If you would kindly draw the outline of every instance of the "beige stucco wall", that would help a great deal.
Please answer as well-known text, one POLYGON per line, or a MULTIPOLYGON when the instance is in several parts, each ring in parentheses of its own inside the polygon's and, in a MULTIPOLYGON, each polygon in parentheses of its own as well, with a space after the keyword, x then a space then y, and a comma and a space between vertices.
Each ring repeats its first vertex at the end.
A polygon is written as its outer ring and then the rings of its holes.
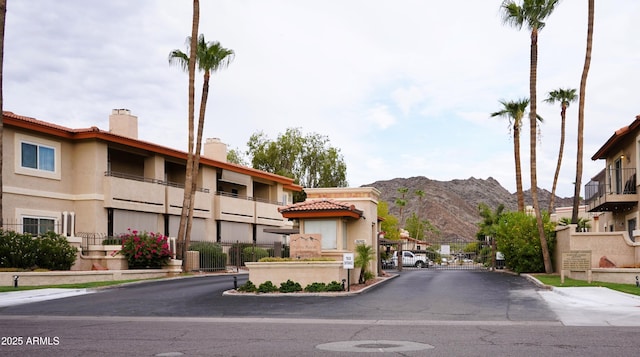
POLYGON ((279 287, 281 283, 291 280, 300 284, 303 289, 309 284, 316 282, 323 282, 327 284, 333 281, 341 282, 343 279, 347 279, 346 271, 343 267, 342 261, 328 262, 330 261, 293 261, 289 262, 268 262, 244 263, 249 271, 249 280, 257 286, 267 281, 271 281, 275 285, 279 287))
POLYGON ((345 250, 339 251, 331 251, 323 250, 322 255, 335 258, 337 260, 342 261, 342 254, 346 252, 354 252, 357 240, 364 241, 364 244, 372 246, 375 252, 374 258, 367 269, 375 274, 377 270, 379 254, 377 240, 377 205, 380 197, 380 193, 377 189, 370 187, 362 187, 360 188, 308 188, 304 190, 307 195, 307 200, 326 198, 334 199, 339 202, 350 203, 363 212, 362 218, 355 220, 347 220, 347 245, 345 250))
POLYGON ((591 259, 591 264, 592 268, 599 268, 600 257, 606 257, 611 261, 619 268, 631 268, 640 266, 640 242, 633 242, 626 231, 597 233, 593 232, 581 233, 575 233, 575 225, 571 225, 567 227, 563 227, 556 232, 557 243, 554 255, 554 269, 559 272, 562 268, 562 254, 572 251, 584 250, 588 250, 592 252, 591 259))

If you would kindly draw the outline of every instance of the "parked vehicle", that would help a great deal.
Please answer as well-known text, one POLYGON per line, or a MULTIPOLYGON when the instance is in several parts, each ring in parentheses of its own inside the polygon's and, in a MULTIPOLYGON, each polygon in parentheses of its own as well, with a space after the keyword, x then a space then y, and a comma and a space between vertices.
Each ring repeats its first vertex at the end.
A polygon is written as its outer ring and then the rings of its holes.
MULTIPOLYGON (((402 262, 403 266, 411 267, 415 267, 419 268, 428 267, 433 264, 431 260, 425 255, 427 254, 416 253, 409 251, 403 251, 403 257, 402 262)), ((393 253, 392 262, 395 267, 398 265, 397 251, 393 253)))

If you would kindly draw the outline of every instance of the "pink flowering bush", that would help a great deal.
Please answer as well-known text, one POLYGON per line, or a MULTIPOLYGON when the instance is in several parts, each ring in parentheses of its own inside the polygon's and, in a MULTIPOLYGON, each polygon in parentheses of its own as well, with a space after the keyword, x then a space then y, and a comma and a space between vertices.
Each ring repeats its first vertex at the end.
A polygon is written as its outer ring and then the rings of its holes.
POLYGON ((147 232, 141 232, 129 229, 127 233, 120 236, 122 239, 122 248, 120 253, 126 257, 130 268, 157 268, 167 264, 171 256, 167 237, 159 233, 147 232))

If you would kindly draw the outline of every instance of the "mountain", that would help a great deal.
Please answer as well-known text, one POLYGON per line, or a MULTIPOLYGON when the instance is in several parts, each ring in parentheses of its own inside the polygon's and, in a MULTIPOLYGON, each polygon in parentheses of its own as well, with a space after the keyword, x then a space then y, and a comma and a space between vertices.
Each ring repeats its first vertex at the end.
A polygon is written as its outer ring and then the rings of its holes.
MULTIPOLYGON (((397 188, 409 188, 405 196, 406 204, 403 210, 403 216, 405 220, 413 213, 426 218, 441 231, 441 239, 450 241, 459 240, 474 241, 478 229, 477 224, 481 219, 478 213, 478 204, 485 203, 493 210, 500 204, 504 204, 507 211, 517 211, 517 198, 515 193, 511 193, 507 190, 496 180, 490 177, 485 180, 472 177, 464 180, 438 181, 421 176, 408 178, 397 178, 390 180, 373 182, 362 187, 373 187, 381 191, 381 200, 388 203, 390 213, 399 218, 399 208, 395 204, 395 200, 402 197, 397 188), (425 194, 421 201, 415 194, 415 190, 423 190, 425 194)), ((539 189, 538 194, 541 207, 545 211, 549 204, 551 193, 544 189, 539 189)), ((572 206, 573 198, 562 198, 555 196, 556 207, 572 206)), ((529 189, 525 193, 525 205, 533 205, 529 189)))

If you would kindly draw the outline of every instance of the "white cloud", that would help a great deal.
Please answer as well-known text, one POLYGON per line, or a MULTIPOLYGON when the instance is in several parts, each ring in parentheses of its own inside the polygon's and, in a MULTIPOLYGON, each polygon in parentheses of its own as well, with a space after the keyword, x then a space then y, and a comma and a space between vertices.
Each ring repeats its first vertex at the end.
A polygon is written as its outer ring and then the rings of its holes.
MULTIPOLYGON (((423 175, 437 180, 492 176, 514 191, 512 142, 505 123, 488 115, 498 109, 498 100, 528 97, 529 34, 501 24, 499 9, 501 0, 485 1, 464 0, 447 2, 360 0, 343 1, 223 0, 201 2, 200 32, 237 52, 232 66, 212 76, 205 136, 219 137, 231 147, 243 148, 252 133, 261 130, 272 137, 292 126, 329 136, 331 144, 340 148, 347 162, 349 184, 356 186, 382 179, 423 175)), ((71 127, 108 126, 107 119, 112 108, 127 108, 140 118, 140 138, 180 149, 186 148, 186 74, 167 63, 168 52, 176 48, 185 49, 184 40, 190 32, 191 4, 172 0, 103 1, 93 0, 39 0, 37 8, 28 2, 12 2, 7 13, 4 66, 4 109, 71 127)), ((635 87, 640 83, 638 22, 640 3, 635 0, 620 0, 597 3, 593 56, 587 87, 585 114, 585 168, 583 184, 603 167, 603 162, 591 162, 590 156, 619 128, 630 123, 639 112, 635 87)), ((559 140, 559 108, 540 102, 547 91, 560 87, 578 87, 584 59, 586 32, 586 3, 576 1, 562 1, 539 36, 538 111, 546 119, 538 149, 538 177, 541 185, 550 190, 559 140)), ((558 194, 573 194, 577 109, 576 102, 568 113, 566 147, 558 194)), ((522 136, 523 176, 528 187, 528 133, 522 136)))

